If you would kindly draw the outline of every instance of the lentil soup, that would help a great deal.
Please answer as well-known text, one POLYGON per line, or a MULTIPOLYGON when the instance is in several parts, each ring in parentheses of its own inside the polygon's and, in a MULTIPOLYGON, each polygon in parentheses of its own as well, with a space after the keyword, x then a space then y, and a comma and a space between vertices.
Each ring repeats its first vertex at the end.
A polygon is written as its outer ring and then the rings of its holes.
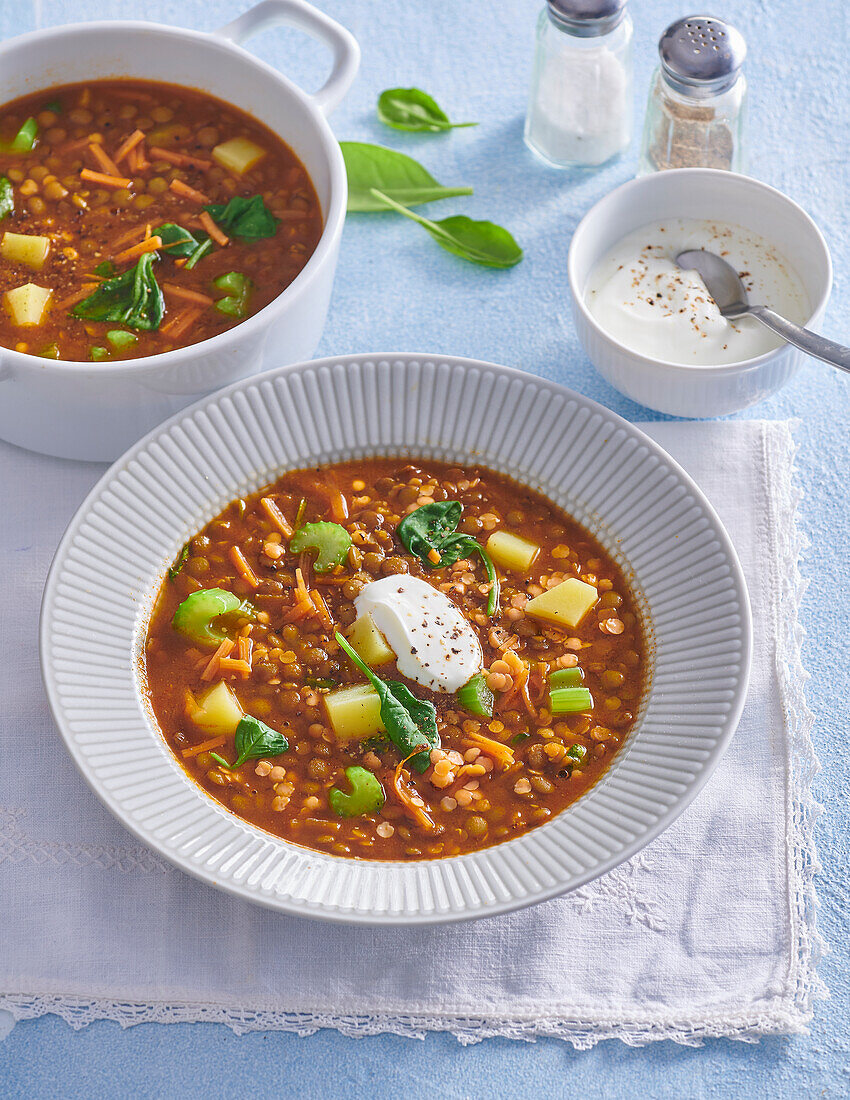
POLYGON ((286 473, 274 484, 229 506, 186 545, 162 583, 147 632, 143 671, 149 702, 166 741, 188 774, 227 809, 281 838, 335 855, 384 860, 417 860, 453 856, 496 844, 542 824, 580 797, 606 771, 633 726, 646 682, 646 649, 635 600, 619 567, 584 529, 544 497, 488 469, 384 457, 286 473))
POLYGON ((248 114, 202 91, 154 81, 114 79, 59 86, 14 100, 0 109, 0 345, 46 358, 91 362, 140 358, 207 340, 265 307, 293 281, 315 250, 323 229, 320 204, 305 168, 280 137, 248 114))

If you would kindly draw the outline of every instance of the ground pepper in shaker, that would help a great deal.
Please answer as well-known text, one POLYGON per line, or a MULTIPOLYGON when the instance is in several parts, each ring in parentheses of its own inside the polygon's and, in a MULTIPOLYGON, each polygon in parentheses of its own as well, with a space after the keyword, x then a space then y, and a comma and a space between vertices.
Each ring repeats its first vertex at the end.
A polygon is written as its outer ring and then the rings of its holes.
POLYGON ((549 0, 538 21, 536 52, 524 138, 529 148, 549 164, 558 167, 591 167, 600 165, 623 151, 630 143, 633 123, 632 22, 626 10, 627 0, 549 0))
POLYGON ((674 168, 703 167, 743 171, 745 164, 744 134, 746 95, 746 83, 741 69, 746 53, 746 44, 740 33, 728 23, 711 17, 689 16, 672 23, 661 37, 659 44, 660 65, 651 80, 638 174, 674 168))

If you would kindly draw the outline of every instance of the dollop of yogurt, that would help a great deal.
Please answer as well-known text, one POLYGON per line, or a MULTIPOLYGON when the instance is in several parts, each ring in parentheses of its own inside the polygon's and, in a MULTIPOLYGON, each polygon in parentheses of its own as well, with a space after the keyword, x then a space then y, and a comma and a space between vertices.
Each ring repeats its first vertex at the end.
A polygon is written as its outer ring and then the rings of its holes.
POLYGON ((608 335, 637 353, 666 362, 704 366, 742 362, 779 347, 782 341, 754 319, 724 320, 698 273, 677 268, 674 257, 684 250, 703 249, 719 254, 739 272, 752 303, 769 305, 779 313, 801 324, 807 320, 808 301, 798 276, 767 240, 739 226, 695 219, 673 219, 644 227, 624 237, 596 266, 590 275, 586 296, 588 309, 608 335))
POLYGON ((394 574, 366 584, 353 602, 358 617, 368 613, 396 655, 397 667, 404 676, 435 692, 454 693, 482 668, 483 656, 478 637, 459 609, 446 595, 423 580, 406 574, 394 574))

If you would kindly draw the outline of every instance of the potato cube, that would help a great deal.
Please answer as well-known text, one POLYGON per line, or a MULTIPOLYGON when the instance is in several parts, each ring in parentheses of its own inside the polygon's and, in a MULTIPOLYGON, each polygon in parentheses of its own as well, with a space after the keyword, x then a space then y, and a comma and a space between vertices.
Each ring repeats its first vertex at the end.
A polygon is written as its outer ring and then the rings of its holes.
POLYGON ((214 147, 212 151, 212 158, 224 168, 238 175, 242 175, 260 161, 266 154, 265 150, 246 138, 240 137, 229 140, 214 147))
POLYGON ((385 731, 380 712, 380 697, 370 684, 364 683, 353 686, 339 689, 324 695, 324 701, 330 724, 336 737, 340 741, 361 740, 385 731))
POLYGON ((371 616, 367 613, 358 618, 351 629, 348 638, 350 644, 364 662, 370 666, 379 666, 395 660, 396 655, 390 647, 383 635, 376 626, 371 616))
POLYGON ((6 232, 0 243, 0 254, 5 259, 13 263, 23 264, 37 270, 41 270, 47 258, 50 248, 50 238, 42 236, 6 232))
POLYGON ((520 573, 527 572, 538 554, 540 547, 536 544, 504 530, 500 530, 492 533, 487 541, 486 548, 494 563, 505 569, 520 573))
POLYGON ((201 729, 212 735, 233 735, 243 716, 243 711, 235 695, 225 682, 220 681, 197 698, 195 709, 189 709, 189 717, 201 729))
POLYGON ((598 599, 598 593, 596 588, 576 578, 568 578, 560 584, 535 597, 525 605, 525 613, 534 617, 571 628, 576 628, 598 599))
POLYGON ((13 324, 20 326, 36 326, 41 323, 48 303, 53 293, 52 289, 40 287, 32 283, 28 283, 8 291, 4 295, 5 305, 11 317, 13 324))

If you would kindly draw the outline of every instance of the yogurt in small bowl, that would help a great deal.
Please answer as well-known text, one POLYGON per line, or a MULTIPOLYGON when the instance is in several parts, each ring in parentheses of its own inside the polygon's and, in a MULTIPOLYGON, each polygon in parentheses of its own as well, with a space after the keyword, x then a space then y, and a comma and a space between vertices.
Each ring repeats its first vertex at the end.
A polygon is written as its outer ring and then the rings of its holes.
POLYGON ((705 249, 723 257, 740 273, 752 303, 769 305, 789 319, 811 327, 821 319, 832 282, 831 260, 824 239, 808 215, 790 199, 759 181, 731 173, 706 169, 681 169, 646 176, 619 187, 594 206, 578 226, 571 245, 568 263, 574 317, 581 342, 598 371, 625 395, 657 411, 688 417, 720 416, 750 406, 783 386, 799 367, 803 356, 753 319, 724 320, 697 273, 678 270, 674 257, 684 250, 705 249))

